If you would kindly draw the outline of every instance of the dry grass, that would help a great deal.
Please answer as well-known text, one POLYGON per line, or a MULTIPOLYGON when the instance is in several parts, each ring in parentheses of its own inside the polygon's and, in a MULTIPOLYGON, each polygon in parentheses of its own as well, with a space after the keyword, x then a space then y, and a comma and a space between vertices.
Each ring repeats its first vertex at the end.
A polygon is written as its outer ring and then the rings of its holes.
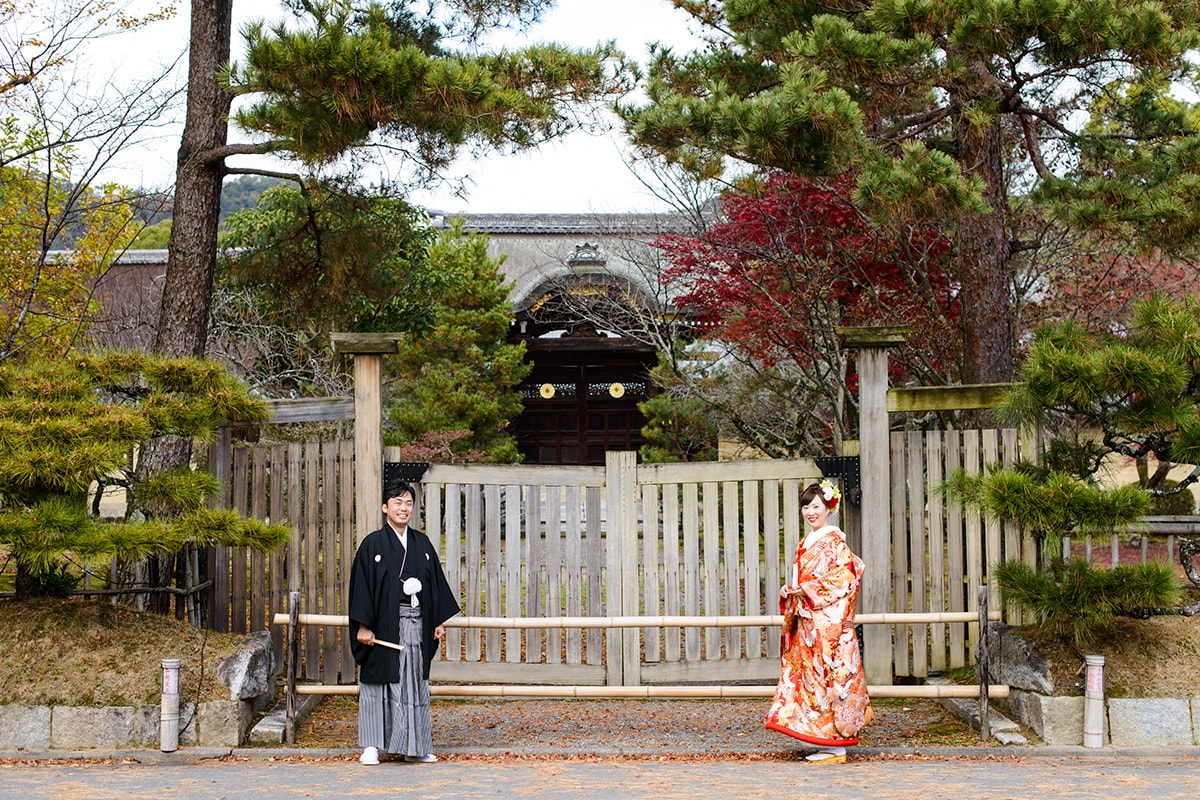
MULTIPOLYGON (((1087 650, 1087 654, 1105 656, 1104 674, 1105 692, 1110 697, 1139 698, 1155 697, 1186 698, 1200 696, 1200 615, 1194 616, 1157 616, 1147 619, 1117 618, 1087 650)), ((1063 641, 1034 631, 1020 630, 1020 634, 1034 641, 1049 663, 1057 693, 1067 695, 1083 695, 1085 674, 1081 655, 1063 641)))
POLYGON ((0 640, 6 644, 0 651, 0 704, 98 706, 156 704, 161 700, 163 658, 180 658, 180 695, 183 702, 229 699, 228 691, 215 678, 219 661, 234 652, 245 636, 203 631, 173 618, 94 601, 41 599, 20 601, 0 599, 0 640))

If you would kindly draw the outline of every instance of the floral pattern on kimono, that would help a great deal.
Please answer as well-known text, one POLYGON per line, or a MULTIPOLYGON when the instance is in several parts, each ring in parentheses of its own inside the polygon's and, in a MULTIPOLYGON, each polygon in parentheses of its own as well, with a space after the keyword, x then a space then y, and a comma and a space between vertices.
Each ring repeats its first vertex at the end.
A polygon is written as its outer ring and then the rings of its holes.
POLYGON ((818 746, 837 747, 857 744, 859 731, 873 719, 854 621, 864 562, 848 548, 841 530, 830 524, 810 534, 798 547, 792 570, 792 585, 800 587, 801 593, 780 600, 784 621, 781 643, 782 672, 765 727, 818 746))

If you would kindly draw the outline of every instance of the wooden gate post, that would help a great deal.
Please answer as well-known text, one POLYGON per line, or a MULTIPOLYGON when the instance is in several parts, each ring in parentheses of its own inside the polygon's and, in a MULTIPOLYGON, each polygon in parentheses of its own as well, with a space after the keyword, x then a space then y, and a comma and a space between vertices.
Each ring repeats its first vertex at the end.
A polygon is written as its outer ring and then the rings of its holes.
MULTIPOLYGON (((845 347, 858 349, 860 463, 862 496, 861 511, 862 558, 867 566, 860 594, 859 612, 882 613, 889 611, 891 562, 890 457, 887 401, 888 379, 888 348, 903 344, 907 327, 839 327, 845 347)), ((864 625, 863 660, 867 683, 874 685, 892 685, 892 625, 864 625)))
POLYGON ((354 525, 356 548, 365 536, 381 525, 382 462, 382 355, 398 353, 398 339, 404 334, 392 333, 334 333, 331 338, 334 354, 351 354, 353 358, 354 384, 355 516, 354 525))

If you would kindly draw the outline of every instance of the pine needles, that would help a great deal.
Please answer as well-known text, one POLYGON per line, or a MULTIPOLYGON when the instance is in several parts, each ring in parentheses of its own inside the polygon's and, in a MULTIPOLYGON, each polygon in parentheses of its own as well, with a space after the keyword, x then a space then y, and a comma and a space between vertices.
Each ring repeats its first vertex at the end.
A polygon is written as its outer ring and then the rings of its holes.
POLYGON ((1160 562, 1150 562, 1118 565, 1109 569, 1099 568, 1086 561, 1055 559, 1044 569, 1037 569, 1018 561, 1009 561, 999 564, 994 571, 1005 605, 1031 614, 1039 627, 1071 642, 1078 650, 1091 644, 1117 615, 1137 615, 1179 604, 1181 594, 1177 579, 1171 566, 1160 562))

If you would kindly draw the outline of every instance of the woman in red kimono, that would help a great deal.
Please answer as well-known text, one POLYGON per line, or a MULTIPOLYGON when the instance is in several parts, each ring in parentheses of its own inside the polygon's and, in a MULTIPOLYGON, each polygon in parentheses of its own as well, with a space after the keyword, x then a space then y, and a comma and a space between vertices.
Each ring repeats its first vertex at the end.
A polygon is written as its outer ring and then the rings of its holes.
POLYGON ((859 731, 873 719, 854 622, 864 563, 848 548, 843 531, 828 522, 829 514, 836 510, 840 494, 831 482, 810 485, 801 496, 802 515, 811 530, 797 548, 788 583, 780 590, 780 605, 784 618, 781 646, 782 672, 771 708, 766 717, 766 727, 819 748, 805 759, 822 763, 841 763, 846 761, 846 747, 857 744, 859 731))

